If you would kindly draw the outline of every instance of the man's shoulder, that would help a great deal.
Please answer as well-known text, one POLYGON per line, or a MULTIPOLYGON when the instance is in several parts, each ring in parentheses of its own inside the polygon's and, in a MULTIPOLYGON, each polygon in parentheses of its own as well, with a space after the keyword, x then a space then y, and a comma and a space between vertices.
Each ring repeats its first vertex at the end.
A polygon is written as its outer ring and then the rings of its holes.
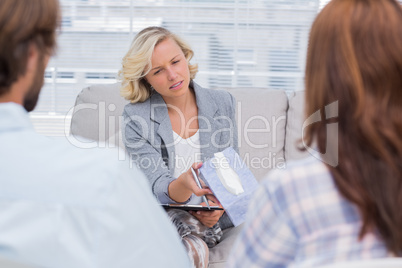
POLYGON ((94 207, 101 205, 114 190, 116 182, 123 177, 136 176, 139 172, 134 168, 130 171, 128 161, 123 158, 119 161, 119 151, 115 149, 99 148, 79 148, 69 143, 68 140, 54 139, 33 134, 30 141, 25 143, 23 154, 9 150, 9 159, 2 164, 6 176, 0 179, 8 188, 7 192, 0 189, 0 196, 7 196, 11 198, 23 198, 37 202, 56 202, 66 205, 76 205, 94 207), (8 179, 13 176, 13 180, 8 179), (12 192, 12 196, 7 195, 12 192))
POLYGON ((111 183, 119 177, 125 175, 129 170, 129 165, 126 154, 119 147, 115 148, 110 148, 108 143, 101 143, 97 142, 95 148, 81 148, 68 144, 59 144, 60 148, 64 150, 65 153, 58 160, 65 162, 65 167, 69 169, 72 174, 76 174, 77 177, 82 177, 86 176, 91 177, 98 182, 103 181, 105 183, 111 183))

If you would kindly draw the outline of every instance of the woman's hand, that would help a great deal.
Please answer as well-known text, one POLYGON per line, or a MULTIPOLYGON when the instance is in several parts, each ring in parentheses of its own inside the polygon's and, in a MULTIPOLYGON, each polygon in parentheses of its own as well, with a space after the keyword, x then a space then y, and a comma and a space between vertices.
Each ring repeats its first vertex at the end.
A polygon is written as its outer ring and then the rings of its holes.
MULTIPOLYGON (((170 198, 179 203, 187 201, 193 193, 198 196, 207 195, 212 195, 211 189, 207 188, 200 189, 196 183, 192 173, 191 168, 183 173, 175 180, 170 183, 168 187, 168 191, 170 198)), ((195 163, 191 166, 198 175, 198 170, 202 165, 202 163, 195 163)), ((201 179, 200 181, 203 187, 205 186, 201 179)))
MULTIPOLYGON (((214 210, 212 211, 190 211, 191 214, 195 217, 204 225, 210 228, 215 225, 223 214, 225 210, 214 210)), ((217 206, 222 207, 222 206, 215 196, 211 195, 207 195, 207 199, 209 199, 209 204, 213 206, 217 206)), ((206 206, 205 202, 204 202, 200 205, 206 206)))

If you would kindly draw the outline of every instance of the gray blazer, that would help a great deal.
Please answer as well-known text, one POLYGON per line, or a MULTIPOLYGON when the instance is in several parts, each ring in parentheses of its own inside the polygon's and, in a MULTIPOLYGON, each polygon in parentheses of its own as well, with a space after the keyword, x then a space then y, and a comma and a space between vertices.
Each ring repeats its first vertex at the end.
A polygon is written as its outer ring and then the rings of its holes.
MULTIPOLYGON (((145 174, 149 180, 154 194, 161 203, 176 203, 168 197, 168 185, 175 179, 172 175, 174 171, 175 159, 175 153, 173 132, 166 105, 161 95, 155 92, 149 99, 142 103, 128 104, 125 106, 123 114, 124 120, 122 128, 123 139, 131 162, 137 165, 145 174)), ((198 109, 198 116, 201 152, 201 158, 203 162, 212 157, 214 153, 222 151, 229 147, 233 147, 238 152, 237 130, 235 118, 235 111, 236 103, 234 98, 229 92, 222 90, 214 90, 203 88, 192 81, 190 85, 194 90, 198 109)))

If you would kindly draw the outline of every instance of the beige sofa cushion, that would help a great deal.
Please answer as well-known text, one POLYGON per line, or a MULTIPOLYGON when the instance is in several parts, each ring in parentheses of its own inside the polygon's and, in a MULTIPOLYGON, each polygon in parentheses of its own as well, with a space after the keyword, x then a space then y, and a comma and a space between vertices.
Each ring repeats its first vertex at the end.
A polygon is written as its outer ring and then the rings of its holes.
POLYGON ((209 268, 222 268, 224 267, 230 253, 230 251, 243 227, 244 224, 239 225, 239 226, 227 229, 223 231, 223 235, 221 239, 221 242, 217 244, 214 248, 210 249, 209 258, 209 268))
POLYGON ((236 98, 237 104, 237 123, 239 134, 239 147, 240 155, 258 180, 261 180, 268 171, 274 168, 281 168, 285 166, 284 149, 285 141, 286 114, 288 107, 288 100, 285 91, 277 90, 270 90, 258 88, 228 88, 227 90, 236 98))

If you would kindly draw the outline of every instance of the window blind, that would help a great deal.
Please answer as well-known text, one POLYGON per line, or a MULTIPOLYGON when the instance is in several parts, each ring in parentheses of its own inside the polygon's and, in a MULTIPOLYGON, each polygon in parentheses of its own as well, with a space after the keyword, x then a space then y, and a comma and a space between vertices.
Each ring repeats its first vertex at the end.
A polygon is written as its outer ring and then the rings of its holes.
POLYGON ((211 88, 230 87, 256 87, 292 91, 303 90, 303 79, 309 29, 317 13, 327 1, 313 0, 128 0, 112 1, 102 0, 61 0, 63 18, 61 31, 58 38, 58 53, 50 60, 45 76, 45 84, 41 94, 37 108, 30 115, 37 131, 49 136, 64 136, 71 119, 66 114, 73 106, 77 95, 84 87, 95 84, 115 83, 121 61, 135 35, 142 29, 148 26, 162 26, 179 35, 191 45, 195 53, 192 63, 198 63, 200 69, 195 80, 203 86, 211 88))

